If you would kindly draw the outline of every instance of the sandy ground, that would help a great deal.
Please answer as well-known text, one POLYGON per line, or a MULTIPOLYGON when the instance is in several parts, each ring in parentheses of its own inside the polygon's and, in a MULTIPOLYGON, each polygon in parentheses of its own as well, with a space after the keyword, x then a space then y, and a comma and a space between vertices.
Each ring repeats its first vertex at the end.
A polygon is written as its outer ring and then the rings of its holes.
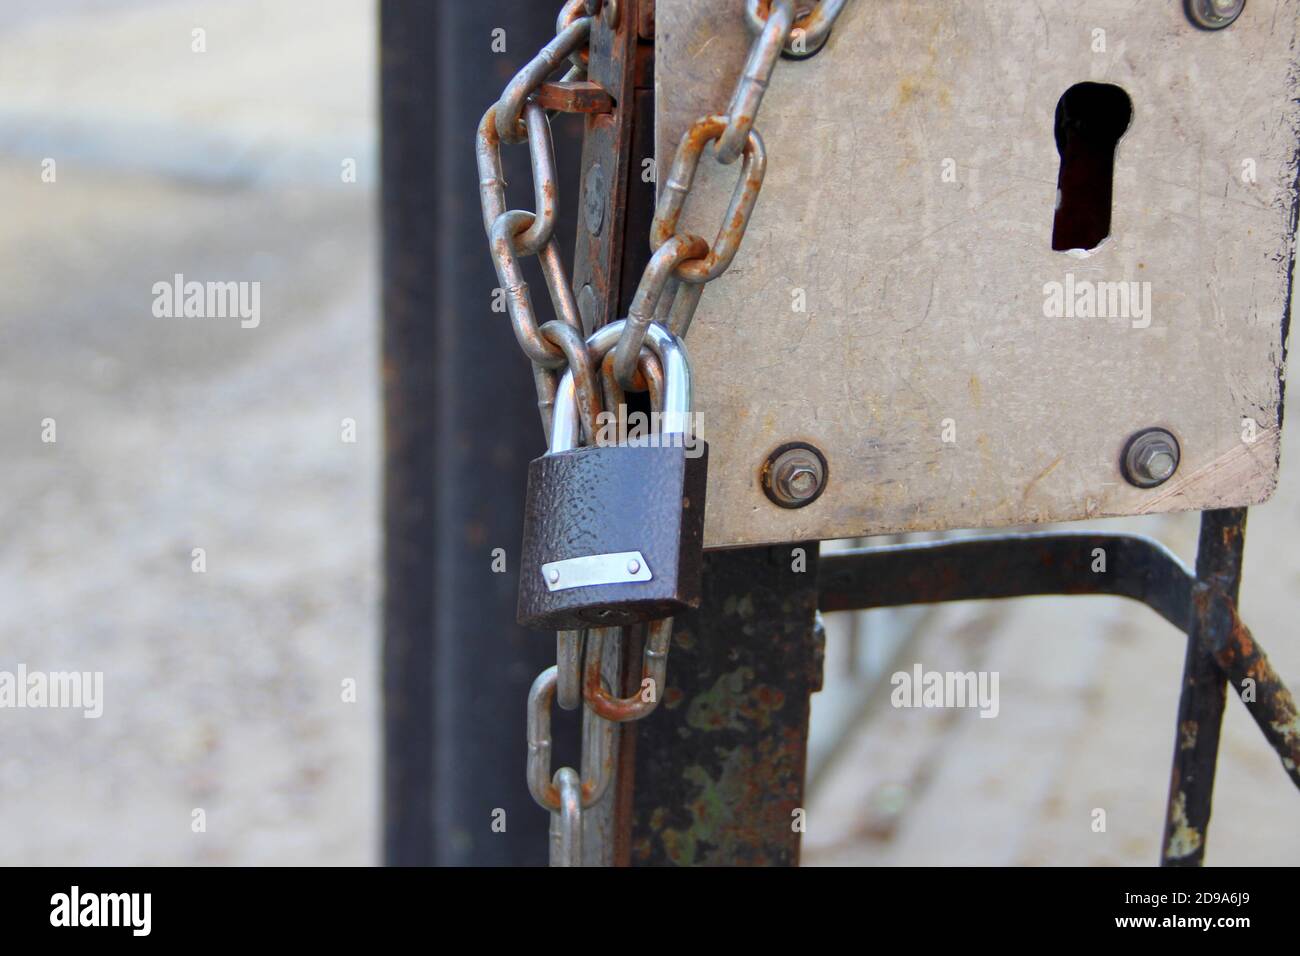
POLYGON ((373 169, 344 184, 341 161, 373 156, 370 3, 291 5, 242 3, 129 3, 111 14, 32 12, 0 36, 0 263, 0 322, 6 359, 0 392, 5 508, 0 549, 0 669, 104 671, 104 716, 49 710, 0 711, 0 863, 361 863, 375 860, 377 839, 377 595, 379 418, 373 169), (261 282, 261 325, 242 329, 237 318, 156 318, 152 285, 177 273, 199 281, 261 282), (189 53, 191 23, 209 28, 208 59, 189 53), (298 56, 277 62, 273 37, 294 35, 298 56), (41 159, 56 158, 57 181, 43 183, 41 159), (192 572, 193 548, 206 551, 206 573, 192 572), (46 418, 56 421, 57 443, 41 441, 46 418), (347 418, 356 421, 356 442, 342 441, 347 418), (205 811, 206 832, 194 832, 194 809, 205 811), (343 681, 356 681, 355 703, 344 700, 343 681))

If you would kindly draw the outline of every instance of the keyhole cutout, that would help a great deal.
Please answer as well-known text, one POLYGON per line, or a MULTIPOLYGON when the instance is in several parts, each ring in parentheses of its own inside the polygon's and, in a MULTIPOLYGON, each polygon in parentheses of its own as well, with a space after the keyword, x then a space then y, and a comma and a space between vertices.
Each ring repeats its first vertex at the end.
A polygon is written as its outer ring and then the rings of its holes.
POLYGON ((1110 234, 1113 197, 1114 160, 1117 144, 1130 125, 1133 110, 1131 99, 1123 89, 1115 85, 1084 82, 1071 87, 1059 99, 1055 119, 1055 137, 1061 160, 1052 242, 1053 250, 1093 250, 1110 234))

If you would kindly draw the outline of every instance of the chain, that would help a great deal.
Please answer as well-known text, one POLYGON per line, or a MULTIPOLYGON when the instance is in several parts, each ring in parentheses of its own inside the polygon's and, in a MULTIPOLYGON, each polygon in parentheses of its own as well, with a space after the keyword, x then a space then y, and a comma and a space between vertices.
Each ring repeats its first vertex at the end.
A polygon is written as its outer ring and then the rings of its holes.
MULTIPOLYGON (((548 112, 538 101, 543 85, 565 62, 571 65, 562 82, 585 78, 592 24, 606 0, 566 0, 557 18, 557 35, 515 75, 479 123, 476 146, 484 227, 516 340, 532 364, 539 411, 548 448, 552 441, 560 372, 570 371, 582 438, 593 445, 601 409, 621 406, 624 390, 648 391, 657 405, 664 389, 664 372, 645 342, 651 323, 663 325, 679 338, 686 335, 706 284, 726 272, 737 253, 755 207, 766 170, 766 151, 753 123, 781 53, 799 57, 820 49, 847 0, 803 1, 804 15, 797 16, 795 0, 745 0, 745 22, 755 38, 726 113, 702 117, 685 130, 657 203, 650 238, 652 252, 614 346, 594 355, 587 340, 554 233, 558 203, 557 172, 548 112), (743 162, 722 226, 711 244, 679 227, 705 148, 713 142, 718 163, 743 162), (500 145, 526 143, 530 153, 536 212, 507 209, 500 145), (556 319, 540 325, 519 259, 538 255, 556 319)), ((580 865, 582 811, 600 800, 613 777, 615 723, 642 719, 655 709, 664 682, 673 624, 670 618, 649 623, 642 661, 642 686, 649 690, 624 699, 612 696, 600 672, 606 643, 620 639, 620 629, 558 632, 556 665, 542 672, 533 684, 528 701, 528 785, 535 802, 551 812, 551 865, 580 865), (551 773, 551 706, 572 710, 584 703, 582 773, 567 766, 551 773)))

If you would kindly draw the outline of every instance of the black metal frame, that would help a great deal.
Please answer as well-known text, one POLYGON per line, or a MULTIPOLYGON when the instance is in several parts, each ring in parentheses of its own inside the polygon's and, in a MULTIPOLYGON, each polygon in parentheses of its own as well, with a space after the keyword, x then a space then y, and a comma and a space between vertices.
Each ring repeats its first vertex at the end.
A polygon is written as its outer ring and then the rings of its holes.
POLYGON ((634 732, 635 771, 621 774, 619 785, 630 789, 630 813, 621 826, 631 835, 631 865, 794 865, 798 864, 801 832, 796 814, 803 806, 810 695, 821 687, 824 638, 816 624, 818 544, 811 544, 718 551, 705 555, 703 601, 699 610, 676 617, 666 685, 660 707, 644 720, 622 726, 634 732))
MULTIPOLYGON (((490 312, 496 275, 484 248, 472 136, 481 116, 518 65, 518 56, 541 47, 555 34, 552 4, 491 0, 441 5, 385 0, 380 5, 382 142, 383 382, 385 408, 383 674, 383 858, 388 865, 545 864, 548 820, 532 801, 525 783, 525 703, 532 677, 554 660, 555 644, 515 624, 521 509, 528 460, 543 450, 532 381, 504 315, 490 312), (492 30, 508 23, 510 56, 492 52, 492 30), (494 570, 493 549, 505 551, 505 573, 494 570)), ((564 195, 577 196, 581 124, 558 123, 554 129, 564 195)), ((505 152, 505 173, 512 183, 529 183, 528 149, 505 152)), ((563 236, 576 234, 577 208, 565 205, 557 228, 563 236)), ((569 714, 555 717, 565 739, 569 714)))
POLYGON ((1220 731, 1228 683, 1238 693, 1296 785, 1300 788, 1300 719, 1293 699, 1238 616, 1236 604, 1241 575, 1246 508, 1203 512, 1195 574, 1159 543, 1141 536, 1079 532, 1022 534, 870 548, 824 556, 819 563, 819 606, 824 612, 1019 596, 1100 594, 1122 596, 1144 603, 1188 636, 1161 863, 1173 866, 1200 865, 1204 857, 1220 731), (1096 570, 1098 551, 1105 557, 1104 571, 1096 570))

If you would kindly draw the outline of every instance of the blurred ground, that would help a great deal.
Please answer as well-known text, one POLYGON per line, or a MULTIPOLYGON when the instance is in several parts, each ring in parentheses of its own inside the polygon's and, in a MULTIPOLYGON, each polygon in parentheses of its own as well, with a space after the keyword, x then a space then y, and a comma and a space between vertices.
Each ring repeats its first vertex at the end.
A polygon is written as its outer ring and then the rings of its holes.
MULTIPOLYGON (((0 669, 104 670, 106 704, 99 721, 71 712, 0 710, 0 864, 359 863, 376 861, 378 800, 377 599, 379 422, 374 207, 374 5, 368 0, 156 0, 0 2, 0 341, 7 359, 0 383, 0 490, 0 669), (151 286, 180 272, 190 279, 262 282, 262 325, 243 330, 236 319, 155 319, 151 286), (57 444, 41 442, 42 419, 57 420, 57 444), (206 549, 207 573, 190 571, 194 547, 206 549), (341 441, 342 419, 356 420, 357 442, 341 441), (207 832, 191 832, 193 809, 206 810, 207 832), (57 160, 57 181, 42 182, 43 159, 57 160), (207 53, 192 52, 193 29, 205 29, 207 53), (342 681, 357 681, 357 703, 342 700, 342 681), (343 182, 341 165, 356 159, 358 182, 343 182)), ((959 606, 904 619, 921 627, 896 655, 896 668, 999 670, 1002 714, 892 710, 885 695, 819 698, 816 720, 851 712, 847 734, 821 759, 809 800, 806 864, 1152 864, 1158 857, 1183 648, 1180 636, 1146 609, 1115 599, 1093 598, 959 606), (1107 833, 1091 832, 1092 808, 1107 810, 1107 833)), ((1300 864, 1296 794, 1243 708, 1230 700, 1207 862, 1300 864)), ((1291 626, 1300 608, 1300 448, 1293 423, 1284 452, 1283 490, 1251 515, 1243 614, 1292 688, 1300 688, 1300 651, 1291 626)), ((1160 536, 1191 560, 1196 520, 1185 516, 1122 523, 1160 536)), ((830 658, 842 652, 843 627, 831 621, 830 658)))
POLYGON ((0 391, 5 507, 0 548, 0 668, 104 670, 106 709, 98 721, 67 711, 4 711, 0 769, 0 863, 361 863, 375 860, 377 837, 377 589, 379 422, 374 207, 374 5, 360 0, 281 3, 138 1, 126 3, 4 3, 0 12, 0 328, 6 360, 0 391), (152 285, 177 273, 197 281, 260 281, 262 323, 245 330, 236 319, 154 318, 152 285), (57 444, 40 441, 44 418, 57 420, 57 444), (207 573, 190 571, 195 547, 206 549, 207 573), (206 29, 206 54, 191 52, 195 27, 206 29), (359 183, 342 181, 345 159, 356 159, 359 183), (206 810, 206 833, 191 832, 194 808, 206 810), (344 418, 356 420, 356 443, 341 441, 344 418), (342 681, 357 681, 356 704, 343 701, 342 681), (56 182, 41 181, 46 157, 56 160, 56 182))

